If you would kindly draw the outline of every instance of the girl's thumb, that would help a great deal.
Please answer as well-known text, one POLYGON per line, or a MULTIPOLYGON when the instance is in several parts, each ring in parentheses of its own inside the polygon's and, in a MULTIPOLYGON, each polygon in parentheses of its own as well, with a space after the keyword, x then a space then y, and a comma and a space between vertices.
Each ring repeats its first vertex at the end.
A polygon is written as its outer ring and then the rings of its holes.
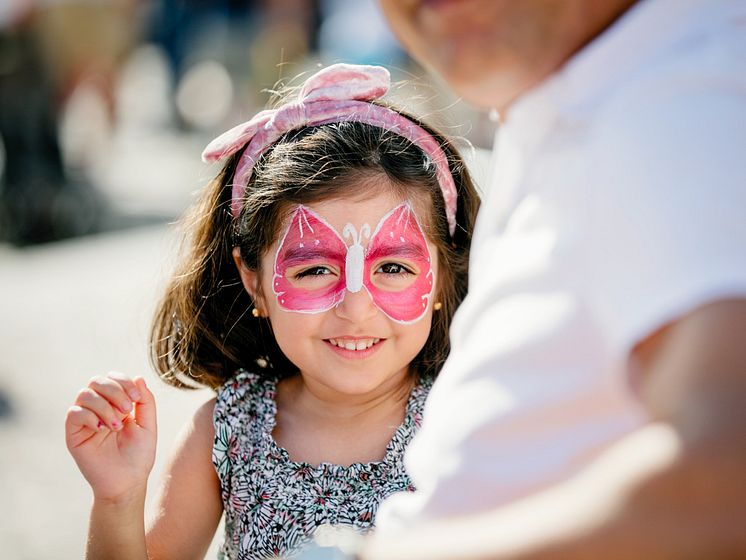
POLYGON ((156 433, 157 429, 156 410, 155 400, 154 396, 147 386, 144 377, 136 377, 133 380, 140 394, 139 398, 135 403, 135 410, 134 417, 138 426, 151 432, 156 433))

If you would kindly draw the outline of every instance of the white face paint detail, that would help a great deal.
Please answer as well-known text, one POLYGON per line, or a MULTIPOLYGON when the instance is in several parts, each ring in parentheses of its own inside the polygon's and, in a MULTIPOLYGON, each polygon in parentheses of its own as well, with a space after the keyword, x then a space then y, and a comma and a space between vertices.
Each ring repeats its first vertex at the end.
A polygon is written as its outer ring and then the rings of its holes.
POLYGON ((351 222, 344 226, 343 237, 350 237, 352 241, 352 245, 348 246, 345 265, 346 283, 346 289, 352 293, 358 293, 362 288, 364 271, 365 251, 361 243, 362 236, 370 238, 370 227, 367 223, 362 225, 359 234, 351 222))

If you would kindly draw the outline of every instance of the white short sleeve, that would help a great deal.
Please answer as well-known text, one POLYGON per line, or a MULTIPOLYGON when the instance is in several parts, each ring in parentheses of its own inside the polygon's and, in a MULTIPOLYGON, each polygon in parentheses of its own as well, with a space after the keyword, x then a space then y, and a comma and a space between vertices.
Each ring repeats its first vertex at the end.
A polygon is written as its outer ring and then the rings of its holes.
POLYGON ((654 330, 701 305, 721 298, 746 297, 746 87, 723 79, 721 91, 706 90, 683 74, 679 80, 669 79, 668 89, 642 88, 631 97, 611 107, 612 115, 598 120, 599 134, 594 137, 592 153, 593 169, 599 183, 590 207, 595 219, 590 259, 596 264, 588 269, 592 273, 593 307, 612 347, 622 354, 654 330))

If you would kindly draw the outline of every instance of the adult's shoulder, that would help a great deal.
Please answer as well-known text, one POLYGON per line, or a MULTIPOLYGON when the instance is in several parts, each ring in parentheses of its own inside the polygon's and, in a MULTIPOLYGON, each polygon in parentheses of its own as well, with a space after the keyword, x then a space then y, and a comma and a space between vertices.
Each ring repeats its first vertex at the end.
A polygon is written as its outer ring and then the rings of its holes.
POLYGON ((594 234, 587 244, 592 267, 588 282, 597 288, 597 309, 622 346, 628 347, 668 321, 672 321, 697 306, 725 297, 742 296, 746 287, 746 268, 739 257, 746 232, 743 210, 746 205, 746 167, 743 161, 743 148, 746 144, 746 57, 733 53, 727 46, 714 42, 669 57, 668 61, 653 61, 646 70, 613 92, 591 120, 586 153, 589 184, 587 213, 592 221, 594 234))
POLYGON ((745 37, 720 37, 704 34, 683 44, 672 45, 668 51, 661 52, 615 85, 591 107, 590 146, 596 172, 633 178, 638 185, 653 181, 660 184, 662 173, 690 183, 701 181, 733 183, 739 175, 743 179, 742 150, 746 136, 746 52, 745 37))

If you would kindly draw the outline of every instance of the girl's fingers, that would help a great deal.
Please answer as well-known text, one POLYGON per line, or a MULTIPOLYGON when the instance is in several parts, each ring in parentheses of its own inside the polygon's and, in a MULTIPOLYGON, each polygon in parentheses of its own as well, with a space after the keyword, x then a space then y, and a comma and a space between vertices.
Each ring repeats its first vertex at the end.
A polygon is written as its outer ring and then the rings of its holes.
POLYGON ((135 421, 141 427, 153 433, 156 433, 157 424, 156 417, 156 410, 155 399, 152 393, 147 386, 143 377, 135 377, 134 383, 141 397, 135 403, 135 421))
POLYGON ((123 374, 116 372, 109 372, 107 377, 115 381, 120 385, 127 395, 130 401, 137 402, 141 396, 140 392, 135 383, 134 380, 123 374))
POLYGON ((90 410, 79 406, 73 406, 68 411, 66 419, 66 431, 70 434, 76 433, 82 428, 87 428, 94 432, 101 431, 105 426, 99 417, 90 410))
POLYGON ((129 414, 132 410, 132 400, 125 390, 121 383, 110 377, 102 377, 98 376, 91 379, 88 385, 88 387, 105 398, 115 407, 124 414, 129 414))
POLYGON ((87 409, 97 416, 109 429, 116 431, 122 429, 122 414, 119 410, 114 408, 110 402, 101 394, 90 388, 85 388, 79 393, 75 403, 78 407, 87 409))

